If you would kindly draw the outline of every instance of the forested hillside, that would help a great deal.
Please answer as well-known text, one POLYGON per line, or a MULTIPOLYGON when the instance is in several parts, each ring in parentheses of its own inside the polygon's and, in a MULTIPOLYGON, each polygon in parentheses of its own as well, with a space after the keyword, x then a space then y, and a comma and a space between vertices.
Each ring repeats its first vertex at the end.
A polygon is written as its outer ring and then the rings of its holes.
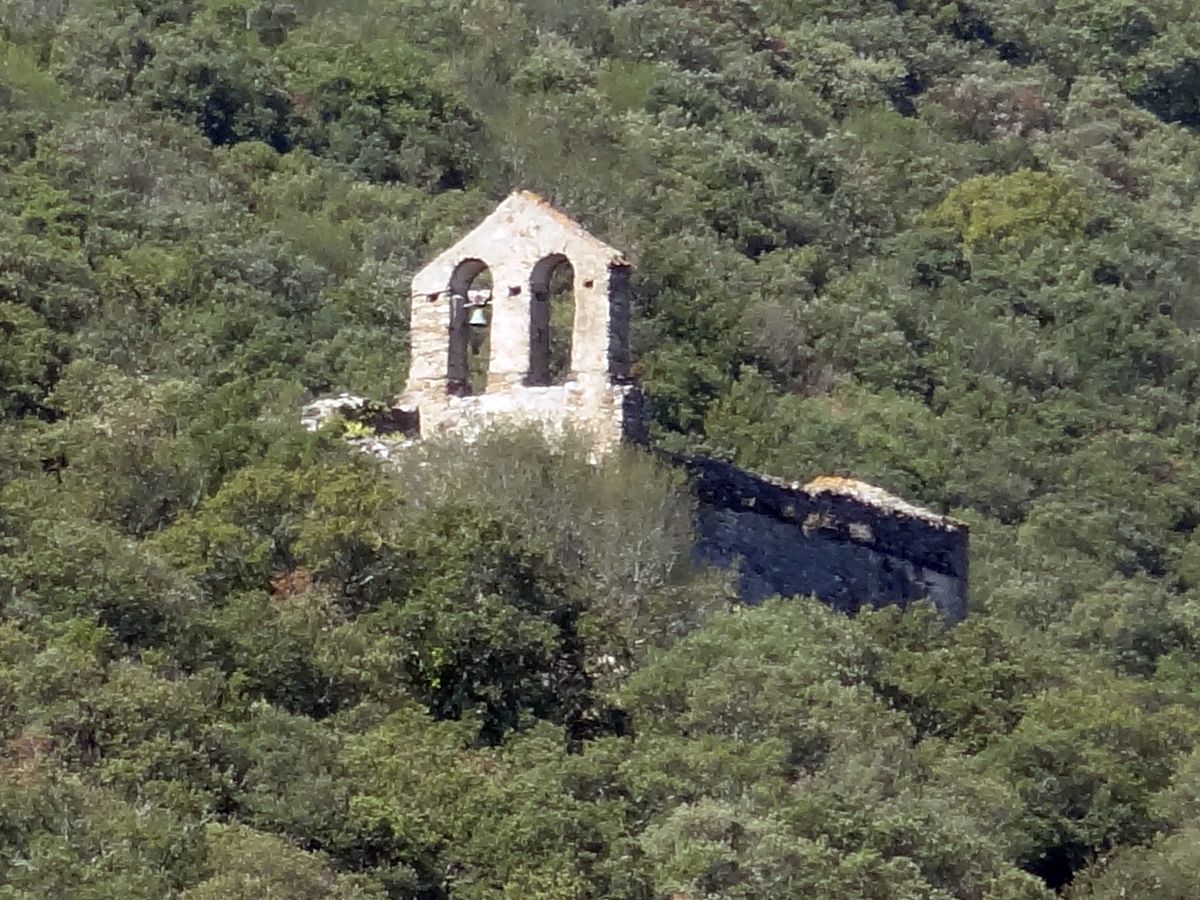
POLYGON ((819 900, 1091 900, 1200 897, 1200 27, 1188 0, 0 0, 0 899, 297 898, 815 898, 819 900), (948 630, 928 608, 842 617, 802 599, 739 610, 725 576, 691 566, 690 498, 679 476, 632 449, 595 466, 520 434, 418 448, 391 474, 295 421, 305 400, 332 389, 388 397, 406 375, 407 280, 517 187, 539 191, 636 264, 637 362, 659 443, 790 478, 850 473, 972 524, 972 615, 948 630))

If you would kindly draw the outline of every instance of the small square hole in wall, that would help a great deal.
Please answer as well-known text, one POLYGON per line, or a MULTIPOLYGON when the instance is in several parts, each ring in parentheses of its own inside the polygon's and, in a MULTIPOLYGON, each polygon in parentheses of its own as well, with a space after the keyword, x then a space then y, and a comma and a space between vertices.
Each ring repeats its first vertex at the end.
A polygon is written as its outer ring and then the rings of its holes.
POLYGON ((435 293, 431 293, 427 295, 427 300, 430 302, 436 302, 439 298, 441 294, 435 293))
POLYGON ((514 286, 510 286, 508 292, 509 296, 516 296, 520 295, 522 290, 521 286, 518 285, 514 286))
POLYGON ((594 287, 594 280, 588 279, 583 282, 583 286, 586 288, 590 288, 594 287))

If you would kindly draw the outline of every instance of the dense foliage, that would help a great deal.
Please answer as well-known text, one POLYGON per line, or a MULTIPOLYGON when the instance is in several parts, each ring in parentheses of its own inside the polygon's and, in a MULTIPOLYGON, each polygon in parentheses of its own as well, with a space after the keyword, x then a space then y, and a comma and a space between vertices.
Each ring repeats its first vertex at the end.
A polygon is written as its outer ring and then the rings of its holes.
POLYGON ((1184 0, 895 0, 0 0, 0 898, 693 898, 1191 898, 1200 875, 1200 136, 1200 32, 1184 0), (307 397, 336 388, 385 397, 405 376, 407 279, 514 186, 539 190, 637 262, 638 363, 660 441, 787 477, 848 472, 969 520, 973 529, 972 616, 949 630, 926 608, 841 617, 802 599, 739 610, 724 577, 690 565, 690 500, 678 476, 633 450, 597 466, 518 434, 413 449, 389 475, 330 435, 300 432, 296 412, 307 397))

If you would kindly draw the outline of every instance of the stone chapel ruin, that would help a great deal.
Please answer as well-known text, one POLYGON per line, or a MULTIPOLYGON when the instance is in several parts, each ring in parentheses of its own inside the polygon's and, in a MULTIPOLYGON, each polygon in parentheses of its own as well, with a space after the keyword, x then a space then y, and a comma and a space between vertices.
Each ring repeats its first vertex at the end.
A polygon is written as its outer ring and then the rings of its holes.
POLYGON ((471 433, 496 422, 533 424, 558 433, 568 428, 588 434, 601 454, 622 441, 641 438, 641 394, 630 378, 629 341, 629 265, 622 256, 531 192, 517 192, 506 198, 488 218, 414 276, 411 293, 411 365, 406 388, 398 404, 418 411, 421 433, 471 433), (551 345, 550 280, 556 268, 570 266, 575 319, 569 327, 569 370, 561 383, 551 383, 549 361, 551 345), (473 316, 485 318, 490 331, 485 383, 479 393, 470 390, 468 367, 473 316), (485 269, 491 276, 491 289, 472 290, 473 283, 485 269))
MULTIPOLYGON (((369 424, 379 432, 400 431, 414 439, 438 433, 470 437, 496 424, 533 425, 552 435, 570 430, 587 436, 598 456, 625 442, 645 443, 642 395, 630 372, 630 266, 621 253, 601 241, 532 192, 512 193, 480 224, 415 275, 411 293, 411 363, 405 391, 389 409, 347 396, 318 402, 305 409, 304 425, 315 430, 328 415, 337 414, 369 424), (552 308, 552 285, 573 296, 573 317, 556 321, 552 308)), ((968 531, 963 523, 913 505, 869 484, 841 478, 818 478, 803 485, 760 476, 717 460, 661 454, 688 472, 698 501, 696 558, 737 570, 742 597, 751 604, 771 595, 815 596, 848 613, 863 606, 931 600, 949 621, 961 620, 967 609, 968 531)), ((391 450, 369 439, 362 448, 386 458, 391 450)))

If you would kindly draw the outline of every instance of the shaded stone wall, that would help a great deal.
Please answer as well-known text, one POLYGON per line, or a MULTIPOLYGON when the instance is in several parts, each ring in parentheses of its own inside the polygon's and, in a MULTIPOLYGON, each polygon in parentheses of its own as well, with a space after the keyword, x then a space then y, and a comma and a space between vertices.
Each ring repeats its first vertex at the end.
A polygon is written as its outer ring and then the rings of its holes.
POLYGON ((821 478, 803 486, 755 475, 720 461, 671 455, 669 459, 688 470, 699 500, 697 557, 714 565, 738 567, 740 592, 745 602, 754 603, 773 595, 815 595, 837 609, 852 613, 864 605, 907 604, 928 597, 948 621, 960 621, 967 613, 969 532, 963 523, 908 504, 877 488, 847 479, 821 478))

